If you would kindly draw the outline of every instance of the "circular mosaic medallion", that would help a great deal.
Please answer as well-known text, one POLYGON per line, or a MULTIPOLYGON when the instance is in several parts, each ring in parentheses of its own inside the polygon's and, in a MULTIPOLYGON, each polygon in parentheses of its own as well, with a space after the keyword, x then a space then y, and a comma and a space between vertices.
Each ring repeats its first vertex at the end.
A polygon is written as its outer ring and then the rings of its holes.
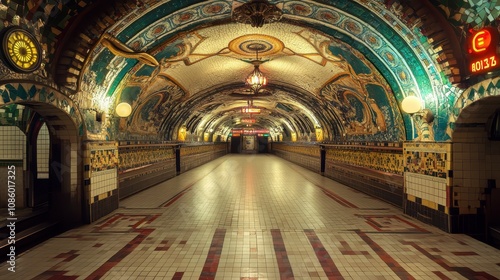
POLYGON ((259 55, 267 56, 276 54, 282 51, 284 47, 283 42, 276 38, 271 36, 259 34, 251 34, 242 36, 235 39, 230 42, 228 48, 233 52, 240 55, 248 56, 248 55, 252 56, 258 51, 259 55))
POLYGON ((325 9, 320 9, 317 13, 317 18, 324 21, 328 22, 332 24, 338 23, 340 19, 341 18, 339 14, 333 11, 325 9))
POLYGON ((19 27, 12 27, 5 32, 2 39, 4 57, 7 63, 14 71, 26 73, 35 71, 40 67, 42 58, 41 57, 42 50, 40 45, 34 36, 26 30, 19 27))
POLYGON ((371 46, 376 49, 380 48, 382 46, 382 42, 381 41, 377 36, 370 32, 369 32, 365 34, 364 37, 365 42, 369 44, 371 46))
POLYGON ((362 27, 356 22, 349 19, 348 18, 345 22, 345 29, 350 32, 356 35, 357 35, 361 34, 362 30, 362 27))

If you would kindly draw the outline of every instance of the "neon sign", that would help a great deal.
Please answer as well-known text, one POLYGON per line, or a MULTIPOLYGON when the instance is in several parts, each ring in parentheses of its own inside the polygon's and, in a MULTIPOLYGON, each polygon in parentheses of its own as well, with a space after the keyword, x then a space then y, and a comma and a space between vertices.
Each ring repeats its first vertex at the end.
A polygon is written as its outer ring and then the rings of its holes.
POLYGON ((498 39, 499 35, 497 30, 491 27, 487 27, 476 31, 471 31, 471 34, 467 40, 468 44, 469 62, 469 72, 472 74, 478 74, 494 70, 498 68, 500 64, 499 63, 500 56, 497 53, 496 48, 497 50, 498 39))
POLYGON ((252 118, 245 118, 240 120, 242 121, 240 122, 247 124, 251 124, 256 123, 256 119, 252 118))

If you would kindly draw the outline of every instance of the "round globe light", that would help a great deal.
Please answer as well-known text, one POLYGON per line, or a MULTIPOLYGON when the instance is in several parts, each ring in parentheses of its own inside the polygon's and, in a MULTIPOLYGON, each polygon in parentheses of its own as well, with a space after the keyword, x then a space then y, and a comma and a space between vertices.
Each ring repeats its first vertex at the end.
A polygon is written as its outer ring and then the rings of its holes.
POLYGON ((409 114, 413 114, 421 110, 422 106, 420 98, 419 98, 415 96, 408 96, 404 98, 401 104, 402 110, 409 114))
POLYGON ((131 114, 132 110, 132 109, 131 105, 125 102, 122 102, 117 105, 115 109, 116 114, 120 117, 127 117, 131 114))

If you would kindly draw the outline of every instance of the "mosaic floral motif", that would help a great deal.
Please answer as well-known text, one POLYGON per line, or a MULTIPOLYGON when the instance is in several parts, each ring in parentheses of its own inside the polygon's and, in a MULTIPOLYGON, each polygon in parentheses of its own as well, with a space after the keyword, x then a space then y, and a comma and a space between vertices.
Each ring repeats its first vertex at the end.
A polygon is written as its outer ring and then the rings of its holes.
POLYGON ((400 133, 387 129, 394 126, 402 128, 403 126, 399 118, 399 113, 390 108, 396 108, 396 103, 391 90, 384 80, 374 67, 360 54, 355 50, 342 44, 331 42, 330 49, 330 56, 339 59, 333 63, 340 69, 339 74, 332 78, 332 81, 322 88, 319 95, 323 98, 326 107, 333 112, 341 120, 344 125, 344 131, 348 136, 359 135, 370 135, 369 138, 376 139, 384 138, 384 140, 397 141, 402 137, 400 133))
POLYGON ((225 144, 215 144, 213 145, 207 145, 187 146, 182 146, 180 150, 180 153, 181 157, 185 156, 194 155, 205 153, 218 151, 222 151, 227 149, 227 145, 225 144))
POLYGON ((175 158, 175 153, 172 145, 143 145, 139 146, 119 146, 119 159, 118 163, 119 167, 119 173, 127 170, 144 166, 164 161, 170 160, 175 158))
POLYGON ((286 144, 274 143, 273 145, 273 149, 274 149, 295 153, 311 156, 318 158, 319 158, 320 154, 320 147, 318 146, 308 146, 294 145, 286 144))
POLYGON ((392 150, 388 149, 384 150, 376 147, 362 146, 350 147, 340 146, 328 147, 326 151, 326 159, 329 160, 339 162, 345 164, 369 168, 371 169, 402 175, 404 171, 404 164, 403 155, 401 149, 396 149, 392 150))
POLYGON ((118 158, 116 149, 104 149, 100 150, 90 150, 90 167, 92 172, 96 172, 101 171, 117 168, 118 164, 118 158))

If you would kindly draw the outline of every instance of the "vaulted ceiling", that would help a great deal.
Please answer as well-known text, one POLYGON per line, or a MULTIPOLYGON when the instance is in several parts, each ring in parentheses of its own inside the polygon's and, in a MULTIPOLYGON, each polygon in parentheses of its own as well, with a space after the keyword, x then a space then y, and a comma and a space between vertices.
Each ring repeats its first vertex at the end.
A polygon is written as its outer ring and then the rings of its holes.
POLYGON ((475 4, 463 1, 426 0, 390 1, 374 0, 270 1, 283 11, 281 21, 257 27, 235 21, 232 16, 235 7, 250 1, 211 0, 207 1, 112 0, 100 1, 10 1, 0 7, 3 18, 14 23, 16 14, 25 15, 21 23, 33 30, 46 49, 45 70, 62 92, 83 107, 105 112, 109 116, 99 123, 90 116, 92 112, 83 110, 89 138, 158 138, 164 140, 176 140, 180 128, 185 127, 190 135, 227 135, 232 127, 268 128, 273 135, 296 133, 305 139, 321 127, 327 141, 342 137, 353 140, 401 141, 413 133, 408 116, 400 110, 401 99, 410 94, 422 98, 425 106, 436 113, 437 139, 445 139, 449 92, 467 87, 470 83, 464 58, 464 40, 468 29, 486 25, 497 26, 500 9, 498 1, 485 1, 475 4), (244 81, 252 70, 256 54, 261 62, 260 69, 268 79, 268 84, 256 95, 250 92, 244 81), (132 104, 132 114, 120 124, 114 116, 114 107, 121 102, 132 104), (241 111, 250 105, 261 110, 259 114, 250 115, 241 111), (248 118, 256 119, 254 124, 243 123, 248 118))

